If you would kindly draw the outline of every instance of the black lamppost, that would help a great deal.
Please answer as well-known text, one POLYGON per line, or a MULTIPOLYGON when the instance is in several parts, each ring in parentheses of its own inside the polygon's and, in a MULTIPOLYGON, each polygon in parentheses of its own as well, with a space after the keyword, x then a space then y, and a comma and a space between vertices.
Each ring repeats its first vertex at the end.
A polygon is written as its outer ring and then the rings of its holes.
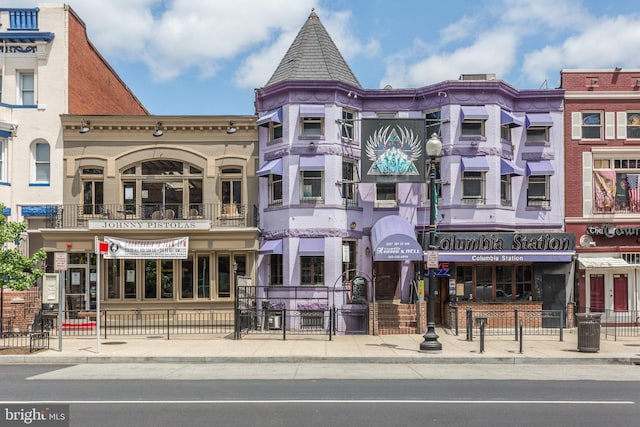
MULTIPOLYGON (((429 234, 428 251, 435 250, 436 208, 437 203, 436 184, 436 160, 441 154, 442 146, 442 142, 436 133, 434 132, 426 144, 426 153, 430 159, 430 172, 429 176, 430 194, 430 211, 429 234)), ((427 317, 427 330, 424 336, 424 340, 420 345, 420 351, 442 351, 442 345, 438 340, 438 336, 435 331, 435 289, 437 284, 436 277, 436 270, 429 267, 428 292, 427 317)))

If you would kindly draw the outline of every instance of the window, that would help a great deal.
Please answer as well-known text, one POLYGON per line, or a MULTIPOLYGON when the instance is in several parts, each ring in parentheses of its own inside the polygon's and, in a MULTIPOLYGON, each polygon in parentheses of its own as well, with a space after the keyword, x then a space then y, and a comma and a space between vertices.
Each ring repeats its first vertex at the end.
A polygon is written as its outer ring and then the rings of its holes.
POLYGON ((271 254, 269 258, 269 285, 274 286, 283 286, 283 254, 271 254))
POLYGON ((221 170, 221 191, 222 215, 231 216, 237 216, 241 214, 243 208, 242 205, 242 169, 238 168, 225 168, 221 170))
POLYGON ((7 182, 8 177, 7 166, 8 168, 7 155, 7 140, 3 138, 0 138, 0 182, 7 182))
POLYGON ((181 268, 181 291, 180 295, 181 299, 194 299, 194 260, 192 256, 190 256, 185 260, 180 260, 181 268))
POLYGON ((355 130, 354 124, 355 114, 353 111, 343 109, 342 114, 341 133, 342 139, 350 142, 354 142, 355 137, 354 129, 355 130))
POLYGON ((121 170, 121 178, 122 200, 125 214, 131 217, 150 219, 169 219, 191 217, 195 217, 203 215, 202 197, 203 189, 202 185, 203 169, 193 165, 179 161, 167 159, 154 159, 127 166, 121 170))
POLYGON ((485 172, 475 171, 464 171, 462 174, 462 202, 468 204, 483 204, 485 201, 485 172))
POLYGON ((18 86, 19 94, 18 92, 19 102, 20 105, 35 105, 35 96, 34 73, 32 72, 19 72, 18 75, 19 83, 18 81, 18 86))
POLYGON ((507 125, 501 125, 501 140, 504 141, 511 142, 512 139, 511 134, 511 126, 507 125))
POLYGON ((515 289, 516 293, 515 298, 517 300, 535 300, 535 296, 533 293, 533 270, 531 265, 518 265, 514 267, 515 271, 515 289))
POLYGON ((499 265, 495 267, 496 271, 496 290, 495 301, 508 301, 512 300, 513 296, 512 287, 513 289, 512 266, 508 265, 503 266, 499 265))
POLYGON ((82 214, 93 214, 95 215, 104 213, 104 195, 103 186, 104 180, 102 168, 83 167, 80 172, 80 176, 82 183, 83 195, 83 205, 82 214))
POLYGON ((197 282, 198 292, 197 294, 198 298, 210 299, 210 259, 208 255, 198 255, 197 260, 197 282))
POLYGON ((306 310, 300 312, 301 316, 300 323, 301 321, 300 327, 306 329, 313 329, 324 330, 324 311, 310 311, 306 310))
POLYGON ((476 277, 475 300, 481 302, 491 302, 493 299, 493 285, 492 287, 493 280, 492 276, 493 266, 476 266, 476 277))
POLYGON ((302 130, 301 135, 306 136, 319 137, 323 135, 323 130, 324 118, 318 117, 303 117, 301 126, 302 130))
POLYGON ((511 192, 512 184, 511 186, 512 176, 509 174, 502 174, 501 177, 501 206, 512 206, 511 192))
POLYGON ((125 273, 124 280, 125 278, 124 287, 124 295, 125 299, 137 299, 136 276, 136 260, 128 259, 124 261, 124 269, 125 273))
POLYGON ((393 112, 377 112, 376 115, 377 118, 388 119, 392 119, 397 117, 397 113, 393 112))
POLYGON ((532 175, 528 177, 527 186, 527 206, 534 207, 550 207, 550 175, 532 175))
POLYGON ((344 206, 357 206, 357 197, 356 168, 356 164, 351 161, 343 160, 342 165, 342 198, 344 206))
POLYGON ((48 143, 40 142, 33 145, 33 151, 34 167, 33 176, 34 183, 50 183, 50 147, 48 143))
POLYGON ((440 135, 440 130, 442 121, 441 118, 441 110, 435 110, 433 111, 425 112, 426 130, 425 138, 429 138, 434 133, 440 135))
POLYGON ((627 123, 626 132, 627 138, 632 139, 640 139, 640 112, 627 112, 627 123))
POLYGON ((602 139, 602 112, 581 112, 581 131, 582 139, 602 139))
POLYGON ((357 275, 356 250, 356 241, 350 240, 343 240, 342 245, 342 281, 344 282, 352 280, 357 275))
POLYGON ((323 203, 323 171, 300 171, 301 179, 301 192, 300 199, 302 203, 323 203))
POLYGON ((534 142, 545 143, 549 141, 549 128, 545 126, 529 126, 526 131, 526 142, 534 142))
POLYGON ((324 256, 300 256, 301 272, 301 279, 300 281, 301 285, 312 285, 310 286, 320 285, 320 286, 324 284, 324 256))
POLYGON ((270 122, 269 125, 269 140, 272 141, 280 139, 283 137, 283 130, 282 123, 270 122))
POLYGON ((397 200, 396 183, 376 183, 376 193, 375 208, 393 208, 397 207, 397 200))
POLYGON ((269 178, 269 206, 277 206, 282 205, 283 199, 283 186, 282 175, 270 174, 268 180, 269 178))
POLYGON ((485 134, 485 120, 479 120, 473 119, 471 120, 463 120, 461 127, 461 136, 465 137, 483 137, 485 134))

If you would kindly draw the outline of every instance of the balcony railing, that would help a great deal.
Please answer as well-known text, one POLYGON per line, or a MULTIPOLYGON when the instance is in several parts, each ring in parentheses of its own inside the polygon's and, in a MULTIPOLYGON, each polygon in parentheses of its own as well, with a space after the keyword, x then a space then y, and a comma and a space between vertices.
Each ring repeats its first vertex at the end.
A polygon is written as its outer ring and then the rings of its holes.
POLYGON ((8 30, 38 30, 38 15, 39 9, 35 8, 33 9, 9 9, 10 25, 8 30))
POLYGON ((211 228, 226 227, 257 227, 258 221, 258 210, 256 205, 227 204, 223 205, 211 204, 166 204, 76 204, 48 205, 47 228, 64 229, 89 228, 89 221, 112 221, 116 222, 139 221, 211 221, 211 228))

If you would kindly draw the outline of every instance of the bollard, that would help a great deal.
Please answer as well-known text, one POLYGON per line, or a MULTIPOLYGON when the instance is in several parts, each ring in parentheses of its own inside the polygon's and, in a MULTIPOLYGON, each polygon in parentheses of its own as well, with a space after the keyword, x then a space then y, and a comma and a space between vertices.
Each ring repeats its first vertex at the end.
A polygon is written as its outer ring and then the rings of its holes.
POLYGON ((467 308, 466 313, 466 340, 468 341, 472 341, 473 339, 473 319, 472 310, 467 308))
POLYGON ((519 325, 520 343, 520 354, 524 353, 523 352, 523 334, 522 336, 523 330, 523 323, 521 319, 519 325))
POLYGON ((331 307, 329 310, 329 341, 333 341, 332 340, 334 317, 334 311, 335 307, 331 307))
POLYGON ((282 326, 283 336, 283 340, 286 340, 287 319, 287 312, 286 308, 283 308, 282 311, 282 326))
POLYGON ((484 345, 485 327, 485 323, 484 319, 480 319, 480 353, 483 353, 484 351, 484 345))
POLYGON ((515 328, 514 326, 515 334, 515 341, 518 341, 519 337, 518 339, 518 311, 516 308, 514 311, 514 318, 515 324, 514 322, 515 328))
POLYGON ((565 314, 564 310, 561 310, 560 313, 560 323, 559 328, 560 326, 559 333, 559 341, 562 342, 563 340, 563 328, 565 323, 564 318, 565 320, 565 314))

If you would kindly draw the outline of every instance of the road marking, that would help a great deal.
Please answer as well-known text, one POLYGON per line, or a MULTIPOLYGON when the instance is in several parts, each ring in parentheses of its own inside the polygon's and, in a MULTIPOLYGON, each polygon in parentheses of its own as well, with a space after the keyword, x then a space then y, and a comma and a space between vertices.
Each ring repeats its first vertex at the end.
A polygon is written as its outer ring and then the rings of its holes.
POLYGON ((605 401, 564 400, 560 401, 540 400, 413 400, 360 399, 348 400, 332 400, 300 399, 264 400, 259 399, 255 400, 166 400, 162 401, 156 400, 151 401, 145 400, 132 401, 128 400, 80 400, 12 401, 0 401, 0 405, 19 404, 89 404, 97 405, 108 404, 156 405, 197 404, 319 404, 377 404, 381 403, 394 404, 475 404, 524 405, 528 404, 533 405, 635 405, 635 401, 605 401))

